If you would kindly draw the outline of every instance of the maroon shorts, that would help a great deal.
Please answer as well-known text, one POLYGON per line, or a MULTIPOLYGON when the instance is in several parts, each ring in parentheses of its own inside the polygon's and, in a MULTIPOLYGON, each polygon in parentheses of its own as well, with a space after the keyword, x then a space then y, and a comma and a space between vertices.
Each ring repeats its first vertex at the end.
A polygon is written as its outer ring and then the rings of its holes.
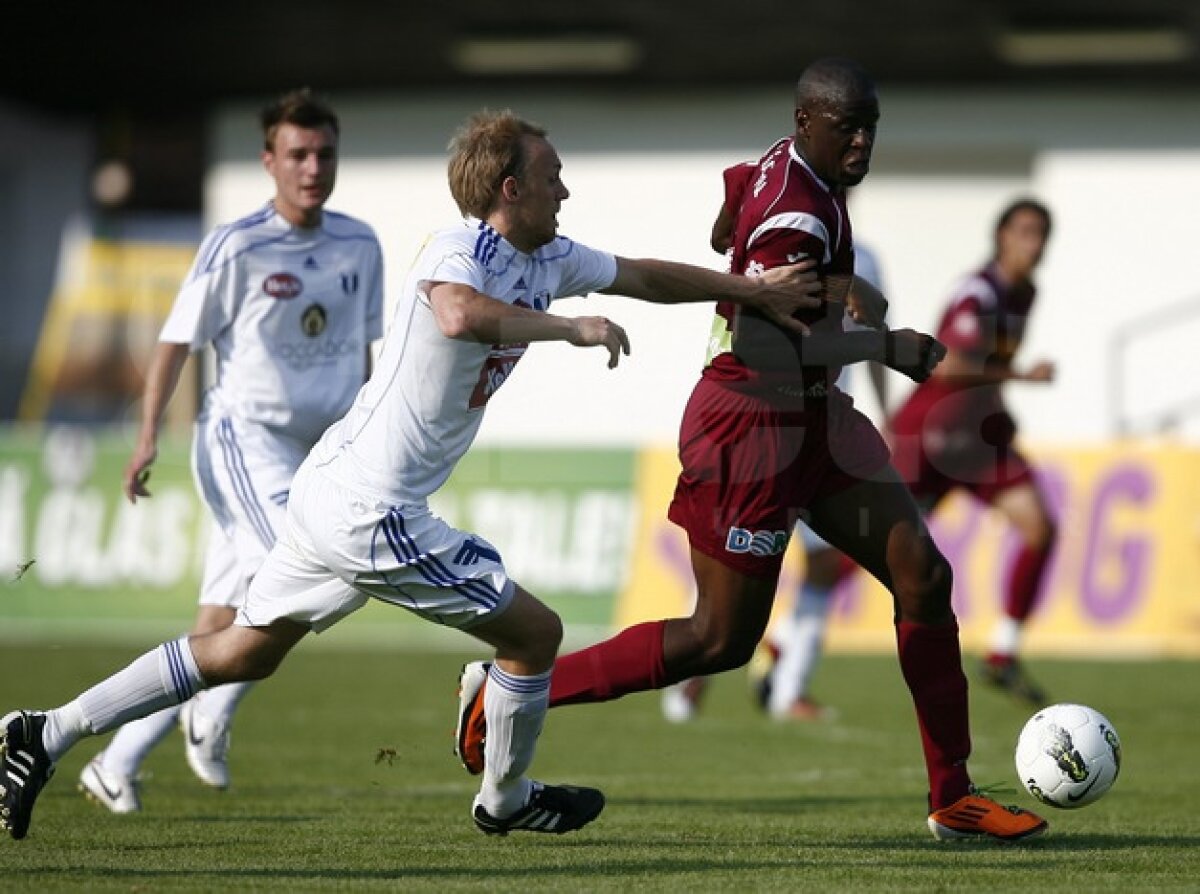
POLYGON ((934 389, 923 388, 916 391, 892 420, 893 464, 921 506, 929 511, 951 490, 957 487, 965 489, 984 502, 991 503, 1002 491, 1033 480, 1032 468, 1014 444, 1016 429, 1014 420, 999 401, 985 400, 970 391, 940 393, 934 389))
POLYGON ((692 394, 682 420, 679 449, 682 471, 667 516, 687 532, 692 547, 747 576, 766 578, 777 577, 793 525, 811 505, 879 472, 888 462, 888 449, 878 431, 845 394, 835 389, 830 398, 784 403, 737 391, 702 377, 692 394))

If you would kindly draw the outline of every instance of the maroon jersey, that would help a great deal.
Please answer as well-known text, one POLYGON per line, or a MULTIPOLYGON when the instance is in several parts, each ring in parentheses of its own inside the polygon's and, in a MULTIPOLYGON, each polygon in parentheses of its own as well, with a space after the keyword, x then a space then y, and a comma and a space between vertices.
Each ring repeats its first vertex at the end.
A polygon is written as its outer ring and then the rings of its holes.
MULTIPOLYGON (((811 258, 817 262, 820 275, 853 275, 853 247, 844 191, 832 189, 814 174, 788 137, 776 142, 757 163, 735 165, 725 171, 726 206, 735 216, 730 262, 730 272, 756 276, 765 270, 811 258)), ((805 367, 784 372, 766 372, 751 367, 738 352, 738 331, 744 315, 754 313, 732 303, 718 302, 705 378, 754 390, 781 389, 794 396, 823 397, 831 391, 841 369, 836 367, 805 367)), ((796 314, 813 330, 842 331, 842 306, 826 305, 796 314)), ((798 346, 800 337, 777 328, 777 336, 798 346)))
MULTIPOLYGON (((1011 361, 1023 337, 1036 292, 1031 283, 1008 286, 1000 277, 993 264, 959 282, 937 328, 937 338, 951 349, 975 357, 980 366, 990 357, 1011 361)), ((935 375, 917 387, 896 415, 897 431, 923 426, 946 430, 957 428, 973 431, 989 444, 998 445, 1011 442, 1015 434, 1015 424, 1003 403, 1000 383, 960 386, 952 377, 935 375)))

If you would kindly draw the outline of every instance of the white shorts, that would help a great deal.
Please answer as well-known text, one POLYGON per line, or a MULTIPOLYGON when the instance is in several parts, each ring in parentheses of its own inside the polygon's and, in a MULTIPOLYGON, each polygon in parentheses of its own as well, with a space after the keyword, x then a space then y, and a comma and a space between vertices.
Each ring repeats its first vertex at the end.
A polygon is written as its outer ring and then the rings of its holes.
POLYGON ((212 514, 214 525, 210 535, 200 593, 200 604, 236 607, 243 602, 248 587, 285 524, 287 501, 293 475, 308 452, 308 445, 257 424, 219 414, 205 415, 196 421, 192 455, 193 472, 199 492, 212 514))
POLYGON ((482 537, 452 528, 422 504, 388 506, 356 495, 305 463, 294 478, 284 532, 255 577, 235 622, 240 626, 263 627, 283 617, 321 631, 363 606, 369 596, 402 607, 438 624, 464 629, 502 612, 512 600, 516 585, 508 578, 498 551, 482 537))

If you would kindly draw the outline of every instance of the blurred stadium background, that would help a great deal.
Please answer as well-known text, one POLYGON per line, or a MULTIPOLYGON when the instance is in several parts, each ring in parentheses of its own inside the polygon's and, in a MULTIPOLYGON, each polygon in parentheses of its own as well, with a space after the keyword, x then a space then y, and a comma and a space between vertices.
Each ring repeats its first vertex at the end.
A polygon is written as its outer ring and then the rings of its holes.
MULTIPOLYGON (((1183 1, 859 0, 839 4, 675 2, 458 4, 215 2, 172 9, 116 1, 88 6, 3 4, 8 39, 0 60, 0 260, 4 294, 0 349, 0 640, 149 642, 189 624, 203 548, 202 515, 187 472, 188 430, 205 370, 194 368, 171 409, 172 434, 154 474, 155 498, 130 508, 119 497, 145 359, 203 231, 259 206, 271 193, 258 161, 257 108, 279 91, 306 84, 328 95, 343 118, 342 163, 331 207, 368 219, 382 237, 392 295, 426 233, 455 216, 444 178, 444 145, 455 124, 477 107, 510 107, 550 128, 572 196, 560 218, 564 234, 626 255, 667 257, 720 267, 707 245, 724 165, 753 156, 790 129, 791 83, 809 60, 831 53, 855 57, 878 77, 883 112, 872 175, 852 198, 858 239, 878 250, 896 323, 931 329, 953 279, 986 259, 994 216, 1007 199, 1030 192, 1057 215, 1024 356, 1056 359, 1060 377, 1050 388, 1009 388, 1012 404, 1060 515, 1064 535, 1029 644, 1031 654, 1200 656, 1200 350, 1200 254, 1194 250, 1200 201, 1200 7, 1183 1)), ((599 307, 630 330, 634 356, 613 373, 594 355, 548 345, 532 351, 493 404, 480 441, 438 506, 446 516, 500 544, 515 577, 561 610, 576 640, 593 639, 615 624, 687 608, 689 580, 684 543, 663 513, 674 479, 673 443, 682 405, 704 359, 711 309, 662 310, 614 298, 561 304, 564 313, 599 307)), ((958 569, 957 603, 967 648, 978 647, 994 615, 1014 542, 986 513, 956 501, 937 517, 938 538, 958 569)), ((832 649, 891 651, 890 605, 858 578, 842 588, 832 649)), ((321 639, 439 644, 438 632, 374 606, 321 639)), ((803 562, 790 556, 784 604, 803 562)), ((903 399, 904 382, 892 376, 892 401, 903 399)))

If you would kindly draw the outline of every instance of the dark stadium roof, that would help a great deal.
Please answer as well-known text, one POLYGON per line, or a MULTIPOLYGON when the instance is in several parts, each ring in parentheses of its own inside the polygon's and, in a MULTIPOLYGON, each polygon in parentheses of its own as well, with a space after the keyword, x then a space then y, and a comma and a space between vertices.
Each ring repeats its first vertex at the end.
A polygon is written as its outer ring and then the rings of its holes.
POLYGON ((1200 4, 1175 0, 832 0, 823 3, 773 0, 605 0, 585 3, 566 0, 455 1, 426 3, 374 0, 218 0, 205 3, 37 3, 9 0, 2 7, 5 37, 0 55, 0 97, 52 111, 203 105, 222 97, 257 96, 303 82, 328 90, 453 86, 479 78, 692 86, 791 79, 806 62, 821 55, 849 55, 861 61, 882 81, 916 83, 1192 83, 1200 81, 1200 4))

